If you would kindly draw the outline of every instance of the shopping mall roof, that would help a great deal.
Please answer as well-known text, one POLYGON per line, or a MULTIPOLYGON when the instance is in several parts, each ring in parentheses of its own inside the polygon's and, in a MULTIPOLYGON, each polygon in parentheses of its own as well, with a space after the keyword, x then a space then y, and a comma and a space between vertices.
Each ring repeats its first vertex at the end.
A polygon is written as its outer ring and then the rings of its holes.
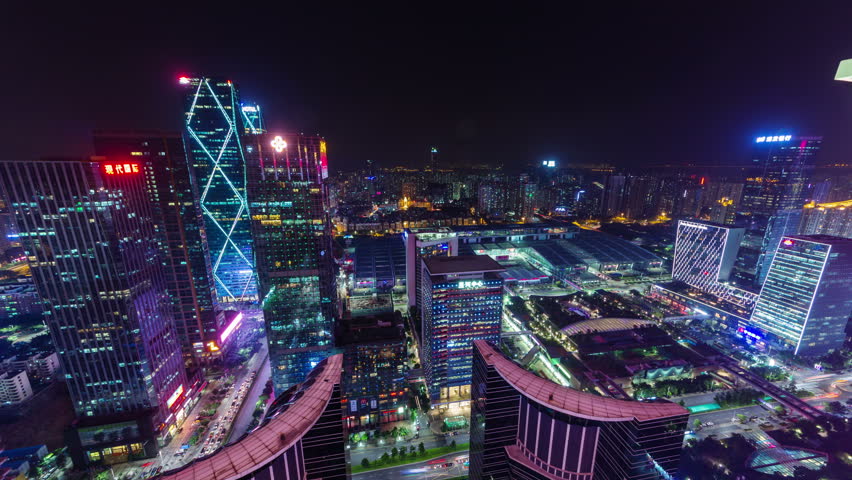
POLYGON ((423 260, 429 273, 433 275, 456 274, 479 272, 497 272, 505 270, 500 264, 487 255, 470 255, 466 256, 440 257, 431 257, 423 260))
POLYGON ((673 402, 643 402, 622 400, 600 396, 563 386, 538 376, 534 373, 523 368, 508 358, 486 341, 476 340, 474 345, 489 365, 493 366, 504 380, 511 384, 516 391, 539 404, 572 416, 607 422, 639 420, 643 421, 689 415, 688 410, 673 402))
POLYGON ((270 420, 264 425, 234 443, 221 448, 212 454, 196 460, 180 469, 167 472, 157 478, 180 480, 229 480, 241 478, 273 461, 293 446, 311 429, 325 409, 332 395, 334 385, 340 382, 343 355, 338 354, 330 357, 318 366, 305 382, 314 381, 310 385, 303 388, 302 395, 295 400, 286 411, 270 420))
POLYGON ((531 248, 540 255, 553 266, 564 266, 585 265, 584 260, 570 250, 565 244, 567 241, 547 240, 543 241, 525 242, 522 246, 531 248))
POLYGON ((389 287, 393 287, 397 280, 404 280, 406 273, 406 255, 405 246, 400 235, 384 237, 360 237, 353 240, 354 252, 354 265, 356 285, 361 281, 375 281, 376 288, 385 284, 389 287))
POLYGON ((576 254, 581 257, 590 259, 603 264, 614 263, 621 264, 628 263, 661 262, 659 257, 632 243, 617 237, 600 232, 585 230, 580 230, 569 240, 561 240, 560 242, 566 245, 576 254))
POLYGON ((563 328, 562 331, 569 336, 585 333, 589 331, 606 332, 626 330, 631 330, 636 327, 655 324, 654 322, 640 319, 620 318, 596 318, 583 321, 569 325, 563 328))

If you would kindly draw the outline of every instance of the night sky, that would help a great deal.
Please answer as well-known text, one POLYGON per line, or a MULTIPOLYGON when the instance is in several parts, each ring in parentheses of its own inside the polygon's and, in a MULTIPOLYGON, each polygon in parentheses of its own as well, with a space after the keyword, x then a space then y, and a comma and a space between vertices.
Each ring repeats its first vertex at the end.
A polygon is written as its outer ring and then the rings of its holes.
POLYGON ((730 2, 701 4, 641 2, 641 8, 580 9, 524 11, 525 3, 513 1, 513 10, 498 10, 495 3, 479 11, 428 3, 428 8, 369 11, 364 2, 356 9, 306 12, 290 6, 276 10, 246 1, 247 10, 214 7, 215 3, 193 2, 194 11, 135 4, 138 11, 89 11, 77 5, 68 10, 5 11, 0 31, 5 69, 0 81, 4 110, 0 123, 0 157, 11 158, 89 155, 92 128, 180 128, 182 101, 177 75, 197 73, 225 76, 239 84, 243 98, 262 104, 269 131, 298 131, 327 137, 331 169, 358 167, 371 158, 381 165, 423 165, 429 145, 441 148, 443 165, 502 164, 511 167, 553 158, 562 164, 606 162, 627 165, 691 162, 735 163, 747 161, 752 137, 765 133, 824 134, 824 161, 852 161, 852 86, 832 81, 839 60, 852 57, 852 2, 730 2))

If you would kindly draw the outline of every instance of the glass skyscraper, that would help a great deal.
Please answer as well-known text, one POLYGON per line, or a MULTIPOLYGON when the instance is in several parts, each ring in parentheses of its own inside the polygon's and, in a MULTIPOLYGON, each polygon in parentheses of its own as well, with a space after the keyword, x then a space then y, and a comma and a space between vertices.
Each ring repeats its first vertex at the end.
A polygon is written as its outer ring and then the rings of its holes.
POLYGON ((224 320, 223 313, 219 311, 202 213, 195 199, 189 168, 180 133, 151 131, 102 131, 95 133, 94 141, 96 153, 113 159, 130 159, 144 163, 148 196, 155 220, 154 227, 157 233, 167 281, 167 288, 172 301, 176 326, 185 358, 201 361, 217 355, 221 352, 218 335, 224 320))
POLYGON ((824 235, 786 236, 781 240, 769 270, 751 319, 754 325, 774 335, 790 346, 794 353, 809 356, 819 356, 842 346, 845 340, 845 327, 852 311, 852 298, 849 294, 852 289, 852 240, 824 235))
POLYGON ((259 281, 261 302, 265 322, 273 384, 276 393, 280 393, 303 380, 313 367, 332 353, 336 296, 331 247, 331 230, 327 212, 328 208, 327 186, 323 183, 327 175, 326 143, 322 138, 299 135, 276 136, 259 134, 252 137, 254 142, 246 147, 248 196, 259 281))
POLYGON ((244 302, 257 300, 257 285, 253 257, 251 231, 246 193, 245 163, 242 135, 247 131, 237 88, 231 81, 206 77, 195 78, 181 77, 179 82, 188 89, 185 112, 185 139, 206 229, 216 289, 220 302, 244 302))
MULTIPOLYGON (((769 231, 771 218, 786 210, 801 210, 808 195, 808 186, 822 142, 822 137, 816 136, 777 135, 756 137, 754 145, 754 152, 745 182, 739 215, 748 224, 736 266, 735 281, 744 288, 759 288, 765 274, 766 260, 771 258, 777 243, 777 235, 769 231)), ((782 223, 780 219, 776 219, 775 227, 782 223)), ((784 235, 796 233, 786 229, 784 235)))
POLYGON ((137 160, 101 161, 79 160, 13 161, 0 162, 0 182, 13 209, 35 284, 43 301, 45 320, 62 365, 78 422, 78 443, 71 448, 77 466, 91 461, 109 463, 156 454, 156 437, 162 438, 172 432, 189 388, 175 328, 153 218, 145 186, 145 164, 137 160))

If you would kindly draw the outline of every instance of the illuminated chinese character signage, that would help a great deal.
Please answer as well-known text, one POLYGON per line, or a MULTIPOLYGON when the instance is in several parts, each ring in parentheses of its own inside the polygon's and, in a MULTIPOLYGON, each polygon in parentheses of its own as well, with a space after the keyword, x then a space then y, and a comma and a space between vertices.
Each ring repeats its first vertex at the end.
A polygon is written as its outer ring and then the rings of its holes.
POLYGON ((168 398, 166 403, 168 408, 170 408, 174 405, 184 392, 184 388, 182 384, 173 392, 173 394, 168 398))
POLYGON ((465 289, 469 289, 480 288, 484 286, 483 280, 473 280, 471 281, 460 281, 458 284, 458 288, 465 289))
POLYGON ((133 162, 125 162, 123 163, 106 163, 102 165, 103 171, 106 175, 122 175, 138 173, 140 172, 140 167, 139 163, 133 162))
POLYGON ((328 176, 328 171, 327 148, 326 143, 324 140, 320 142, 320 152, 321 174, 323 179, 326 179, 328 176))
POLYGON ((756 143, 776 142, 785 141, 789 141, 792 139, 792 135, 780 135, 778 136, 763 136, 755 138, 756 143))

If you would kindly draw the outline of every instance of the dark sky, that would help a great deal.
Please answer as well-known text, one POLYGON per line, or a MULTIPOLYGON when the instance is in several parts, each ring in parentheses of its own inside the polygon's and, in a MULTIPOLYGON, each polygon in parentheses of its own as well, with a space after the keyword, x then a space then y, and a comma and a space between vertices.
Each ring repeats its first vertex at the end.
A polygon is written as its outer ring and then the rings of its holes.
POLYGON ((214 2, 192 2, 192 11, 135 3, 137 11, 90 11, 76 3, 67 12, 49 8, 4 12, 0 33, 4 72, 0 79, 4 110, 0 120, 0 156, 10 158, 91 154, 89 132, 94 128, 180 128, 182 117, 177 75, 184 73, 222 74, 240 84, 242 96, 262 103, 269 129, 319 133, 328 139, 331 168, 352 168, 371 158, 381 165, 421 165, 431 144, 440 147, 444 164, 501 163, 510 166, 553 158, 564 164, 602 162, 635 165, 669 162, 745 162, 752 137, 762 133, 824 134, 824 161, 849 161, 852 150, 852 86, 832 81, 839 60, 852 57, 852 2, 753 2, 674 3, 646 2, 629 10, 607 1, 611 8, 526 11, 524 2, 512 2, 513 10, 501 10, 493 3, 482 9, 461 10, 453 5, 370 10, 365 2, 348 10, 302 11, 295 7, 262 7, 259 2, 244 2, 250 9, 216 7, 214 2))

